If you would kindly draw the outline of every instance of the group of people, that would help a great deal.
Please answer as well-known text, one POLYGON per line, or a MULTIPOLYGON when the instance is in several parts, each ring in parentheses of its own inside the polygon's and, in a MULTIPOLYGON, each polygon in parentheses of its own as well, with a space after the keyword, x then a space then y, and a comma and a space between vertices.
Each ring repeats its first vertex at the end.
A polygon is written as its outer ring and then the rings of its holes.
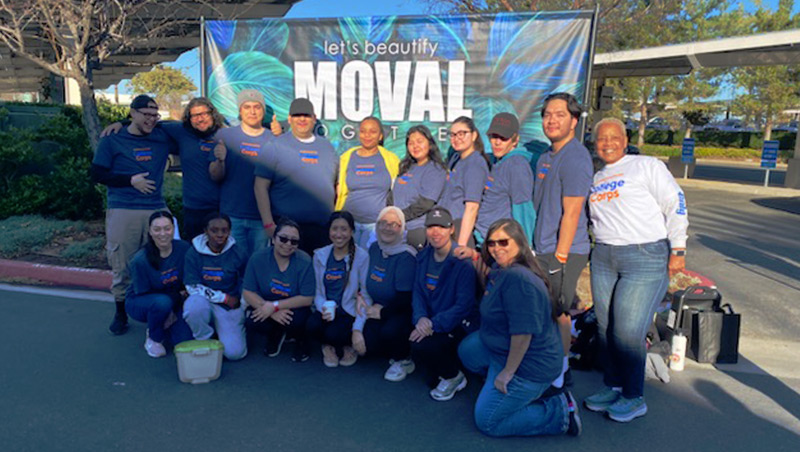
POLYGON ((581 433, 581 424, 569 374, 570 316, 579 276, 591 258, 592 290, 598 319, 605 388, 583 401, 586 408, 624 423, 647 413, 643 395, 646 329, 667 286, 668 273, 684 268, 687 221, 684 194, 661 162, 649 157, 625 155, 627 140, 623 123, 605 118, 594 126, 597 154, 607 165, 594 176, 590 154, 574 137, 582 109, 572 94, 554 93, 544 100, 541 125, 552 146, 537 160, 520 145, 520 121, 511 113, 496 114, 487 131, 492 156, 485 152, 480 132, 469 117, 459 117, 449 127, 452 155, 445 159, 428 127, 418 125, 407 130, 405 158, 383 148, 384 129, 379 118, 367 116, 359 125, 359 145, 338 155, 328 140, 314 133, 317 118, 310 100, 296 98, 290 106, 286 132, 274 116, 269 128, 264 125, 266 106, 259 91, 245 89, 238 94, 240 126, 226 128, 215 106, 204 97, 191 100, 181 122, 159 122, 157 103, 149 96, 139 96, 131 103, 130 122, 109 127, 99 145, 91 170, 93 179, 108 186, 107 249, 117 310, 109 330, 113 335, 126 333, 128 316, 148 324, 144 347, 151 357, 165 356, 167 345, 191 339, 219 338, 230 361, 247 355, 247 331, 265 339, 264 354, 277 357, 287 342, 293 342, 293 361, 308 361, 317 342, 326 367, 350 366, 366 354, 390 360, 383 378, 398 383, 419 367, 424 370, 432 399, 445 402, 467 386, 466 371, 486 378, 474 409, 478 429, 491 436, 581 433), (180 154, 183 171, 184 233, 192 243, 176 239, 176 224, 161 195, 164 167, 169 153, 180 154), (590 220, 595 240, 593 249, 589 236, 590 220))

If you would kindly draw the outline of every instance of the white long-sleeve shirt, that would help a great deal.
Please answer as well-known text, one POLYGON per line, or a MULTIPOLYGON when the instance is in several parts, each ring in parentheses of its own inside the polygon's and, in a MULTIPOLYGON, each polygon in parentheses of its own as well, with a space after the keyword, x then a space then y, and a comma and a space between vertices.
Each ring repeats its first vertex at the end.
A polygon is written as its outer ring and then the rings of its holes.
POLYGON ((653 157, 634 155, 627 155, 613 164, 607 165, 595 175, 589 199, 590 213, 594 235, 597 242, 610 245, 628 245, 654 242, 667 238, 671 248, 686 248, 688 221, 685 194, 661 161, 653 157))

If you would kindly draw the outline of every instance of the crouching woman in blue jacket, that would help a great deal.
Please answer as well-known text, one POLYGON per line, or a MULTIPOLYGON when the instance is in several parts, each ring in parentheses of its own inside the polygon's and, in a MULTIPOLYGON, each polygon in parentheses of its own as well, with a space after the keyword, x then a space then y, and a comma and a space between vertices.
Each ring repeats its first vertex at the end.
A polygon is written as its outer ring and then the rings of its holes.
POLYGON ((427 214, 425 223, 428 246, 418 254, 412 301, 414 329, 410 335, 412 358, 428 372, 430 387, 436 386, 429 393, 437 401, 451 400, 456 393, 466 387, 467 380, 460 368, 457 352, 458 344, 466 334, 477 327, 478 314, 476 308, 475 282, 476 276, 471 261, 458 259, 452 254, 457 244, 451 239, 455 229, 450 211, 441 207, 435 207, 427 214))

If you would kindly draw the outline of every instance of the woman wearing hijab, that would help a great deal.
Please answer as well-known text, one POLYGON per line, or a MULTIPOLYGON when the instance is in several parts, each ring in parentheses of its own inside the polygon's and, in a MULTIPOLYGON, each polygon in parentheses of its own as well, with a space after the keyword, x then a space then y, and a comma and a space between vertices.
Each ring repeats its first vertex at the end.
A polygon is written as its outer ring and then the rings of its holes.
POLYGON ((369 264, 366 285, 367 292, 373 303, 368 306, 363 297, 359 296, 359 309, 365 312, 367 318, 363 332, 367 352, 384 355, 390 359, 390 366, 383 376, 388 381, 401 381, 416 368, 410 357, 410 345, 408 338, 412 329, 411 321, 412 317, 411 298, 416 266, 416 250, 404 241, 405 220, 402 210, 397 207, 390 206, 383 209, 378 216, 376 231, 377 241, 369 248, 369 264))

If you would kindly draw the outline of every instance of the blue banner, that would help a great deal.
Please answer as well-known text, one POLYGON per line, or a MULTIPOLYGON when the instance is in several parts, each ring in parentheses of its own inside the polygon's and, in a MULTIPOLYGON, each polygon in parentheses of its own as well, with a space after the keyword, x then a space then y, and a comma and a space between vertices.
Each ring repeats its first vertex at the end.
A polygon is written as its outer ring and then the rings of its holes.
POLYGON ((763 141, 763 145, 761 161, 761 168, 776 168, 776 164, 778 155, 779 145, 779 141, 773 140, 763 141))
POLYGON ((496 112, 512 112, 520 118, 521 142, 530 148, 543 148, 548 142, 542 131, 540 110, 545 96, 558 91, 570 92, 582 101, 588 87, 593 12, 510 13, 491 15, 404 16, 288 20, 272 19, 249 21, 208 21, 205 28, 205 93, 232 123, 237 123, 236 95, 241 90, 250 88, 259 90, 280 121, 286 119, 291 101, 296 97, 309 97, 328 137, 341 152, 358 143, 358 122, 371 114, 382 119, 386 128, 386 147, 401 156, 405 154, 405 132, 415 124, 426 124, 447 150, 446 132, 450 122, 462 115, 473 117, 483 136, 496 112))
POLYGON ((682 163, 688 164, 692 163, 694 159, 695 139, 691 138, 684 138, 682 146, 682 151, 681 155, 682 159, 682 163))

